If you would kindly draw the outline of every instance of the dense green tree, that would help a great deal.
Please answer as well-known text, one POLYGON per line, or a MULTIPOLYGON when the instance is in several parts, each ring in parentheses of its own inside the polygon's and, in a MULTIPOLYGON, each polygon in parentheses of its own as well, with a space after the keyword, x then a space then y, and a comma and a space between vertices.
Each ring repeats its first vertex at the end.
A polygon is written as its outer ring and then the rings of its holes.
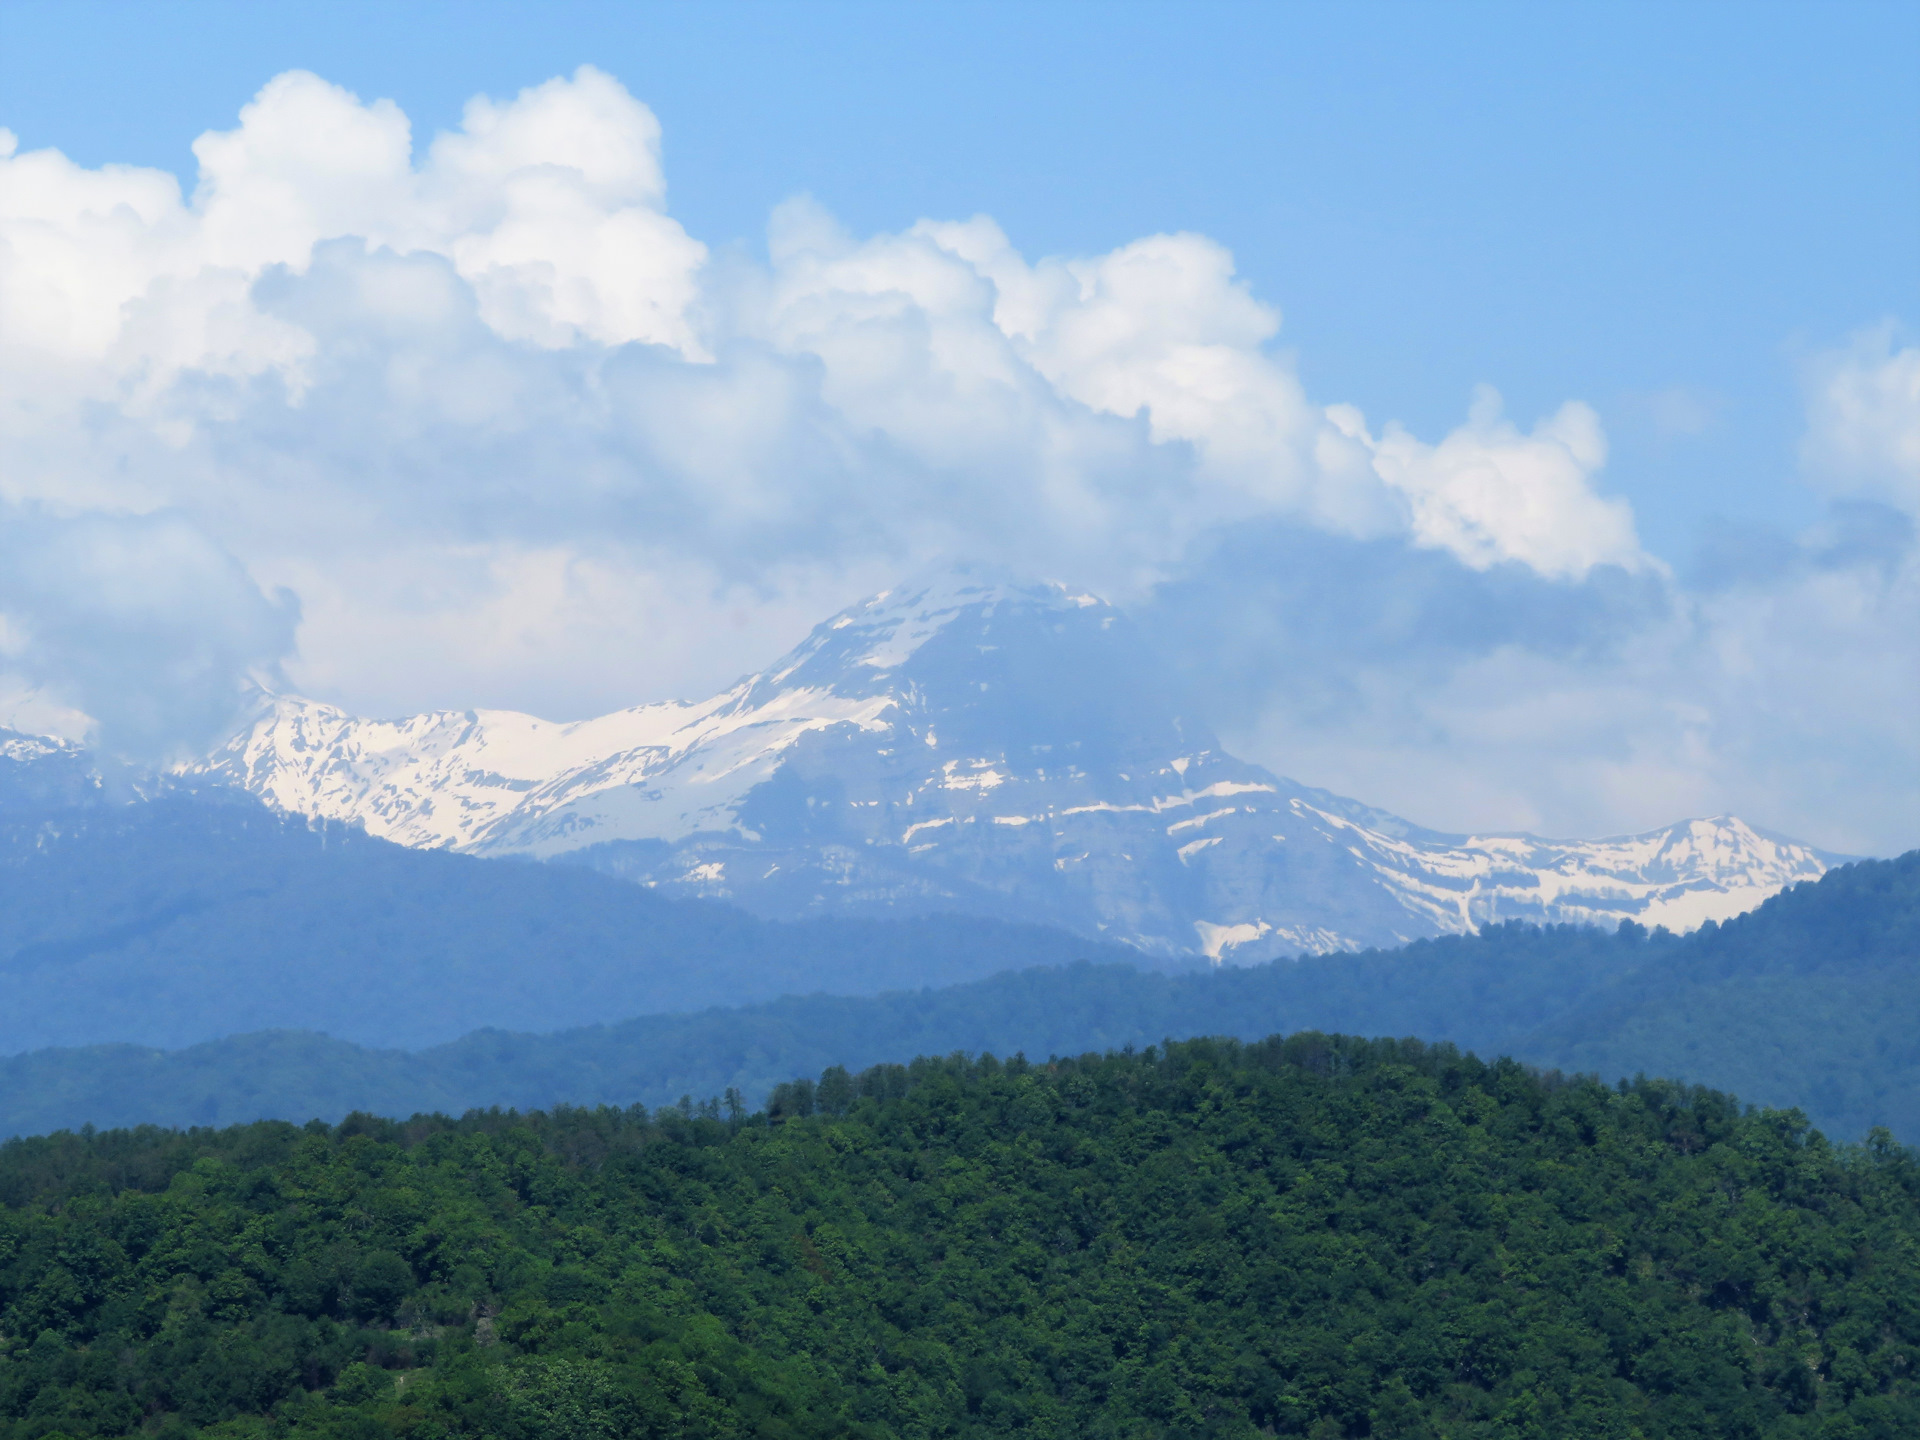
POLYGON ((765 1112, 720 1119, 713 1107, 501 1113, 206 1130, 61 1133, 0 1148, 0 1438, 145 1434, 236 1437, 1031 1436, 1658 1437, 1897 1437, 1920 1431, 1920 1163, 1882 1133, 1862 1147, 1832 1146, 1793 1112, 1747 1111, 1715 1091, 1644 1081, 1612 1087, 1416 1044, 1304 1034, 1247 1045, 1209 1040, 1042 1064, 953 1056, 787 1083, 765 1112))

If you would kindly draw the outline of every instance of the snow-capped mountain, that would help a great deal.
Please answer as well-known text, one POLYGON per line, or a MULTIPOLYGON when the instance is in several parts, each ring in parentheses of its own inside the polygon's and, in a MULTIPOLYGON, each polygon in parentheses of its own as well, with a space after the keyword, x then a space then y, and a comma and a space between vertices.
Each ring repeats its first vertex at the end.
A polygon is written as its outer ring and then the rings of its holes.
POLYGON ((1685 928, 1747 910, 1784 885, 1821 875, 1833 858, 1723 816, 1620 839, 1568 843, 1523 835, 1445 836, 1227 756, 1117 610, 1089 594, 949 579, 882 594, 825 622, 777 665, 704 702, 647 705, 568 725, 506 711, 439 712, 398 720, 365 720, 296 696, 263 696, 253 722, 196 771, 237 784, 282 810, 362 823, 369 832, 409 845, 582 862, 667 891, 726 899, 765 915, 963 911, 1042 921, 1129 943, 1152 955, 1246 962, 1306 950, 1393 944, 1499 920, 1637 922, 1685 928))

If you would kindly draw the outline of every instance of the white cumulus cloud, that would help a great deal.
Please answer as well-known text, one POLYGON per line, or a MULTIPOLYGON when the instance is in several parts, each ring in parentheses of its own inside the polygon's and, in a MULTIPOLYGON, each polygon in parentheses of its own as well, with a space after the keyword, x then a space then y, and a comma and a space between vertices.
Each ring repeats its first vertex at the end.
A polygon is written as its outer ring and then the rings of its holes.
POLYGON ((762 658, 761 621, 692 647, 667 638, 749 609, 788 639, 818 608, 936 557, 983 557, 1134 594, 1209 529, 1279 512, 1346 534, 1418 533, 1441 545, 1482 546, 1486 524, 1444 526, 1445 494, 1410 509, 1398 473, 1311 399, 1271 344, 1281 317, 1238 279, 1229 252, 1203 235, 1152 235, 1104 255, 1029 260, 985 217, 854 238, 809 201, 783 205, 771 222, 767 262, 717 265, 668 213, 656 118, 611 78, 588 67, 504 101, 474 99, 457 129, 418 146, 404 113, 296 71, 270 81, 228 129, 199 137, 192 193, 158 171, 79 167, 52 150, 0 158, 0 495, 121 516, 165 510, 197 523, 267 590, 290 586, 305 603, 292 674, 351 703, 382 709, 489 700, 572 712, 715 684, 762 658), (626 574, 615 615, 587 620, 577 595, 626 574), (587 637, 618 665, 586 663, 587 637))
POLYGON ((217 739, 238 717, 237 675, 272 676, 292 641, 299 608, 292 594, 264 595, 236 560, 180 515, 62 517, 31 508, 0 512, 0 708, 17 724, 51 712, 115 751, 155 761, 175 758, 217 739))
POLYGON ((1376 441, 1356 411, 1340 406, 1332 411, 1343 433, 1370 451, 1374 471, 1404 499, 1415 543, 1449 551, 1475 569, 1517 560, 1543 575, 1579 579, 1597 565, 1639 566, 1643 561, 1629 505, 1597 493, 1593 483, 1608 451, 1598 416, 1586 405, 1572 401, 1524 434, 1502 416, 1499 394, 1482 386, 1466 423, 1436 444, 1427 444, 1391 423, 1376 441))
POLYGON ((1920 515, 1920 345, 1895 346, 1895 328, 1888 325, 1857 335, 1849 346, 1820 356, 1810 368, 1810 425, 1803 453, 1812 477, 1833 492, 1883 501, 1920 515))
MULTIPOLYGON (((228 128, 198 138, 194 183, 131 166, 84 167, 0 133, 0 549, 17 567, 0 598, 0 692, 20 713, 75 714, 120 747, 152 753, 204 737, 242 677, 281 662, 292 682, 367 712, 504 703, 564 717, 714 687, 775 654, 823 613, 938 558, 993 560, 1155 606, 1228 536, 1289 532, 1320 544, 1219 566, 1234 595, 1182 622, 1192 647, 1263 594, 1277 564, 1325 582, 1286 593, 1285 643, 1241 652, 1272 684, 1236 701, 1263 759, 1424 813, 1491 794, 1474 818, 1637 823, 1650 805, 1710 805, 1741 753, 1721 710, 1825 672, 1801 650, 1898 659, 1911 560, 1860 560, 1805 542, 1785 570, 1692 597, 1640 549, 1630 508, 1604 491, 1605 435, 1593 409, 1574 401, 1523 427, 1485 391, 1452 433, 1428 439, 1308 393, 1277 341, 1282 315, 1237 275, 1230 251, 1202 234, 1147 235, 1104 254, 1030 258, 989 218, 923 220, 896 233, 854 236, 805 198, 773 213, 764 260, 710 252, 671 215, 657 118, 611 76, 587 66, 507 99, 475 98, 454 131, 421 139, 399 108, 295 71, 271 79, 228 128), (1754 661, 1754 626, 1799 586, 1809 598, 1787 649, 1754 661), (1418 736, 1458 736, 1450 779, 1418 736)), ((1914 354, 1885 333, 1824 361, 1814 380, 1807 464, 1834 493, 1915 508, 1914 354)), ((1805 796, 1778 802, 1780 823, 1816 808, 1805 796)))
POLYGON ((146 366, 238 373, 297 368, 305 344, 257 316, 245 288, 271 265, 305 271, 320 241, 353 235, 370 247, 444 255, 480 298, 482 314, 499 335, 547 345, 642 342, 698 352, 690 319, 707 250, 665 213, 657 120, 612 78, 585 66, 575 76, 530 89, 505 105, 478 98, 467 107, 462 130, 436 138, 416 167, 408 118, 390 101, 367 103, 305 71, 280 74, 242 109, 236 129, 202 135, 193 145, 200 180, 189 198, 166 173, 121 166, 87 170, 50 149, 20 155, 10 134, 0 151, 0 312, 8 351, 99 362, 114 379, 146 366))

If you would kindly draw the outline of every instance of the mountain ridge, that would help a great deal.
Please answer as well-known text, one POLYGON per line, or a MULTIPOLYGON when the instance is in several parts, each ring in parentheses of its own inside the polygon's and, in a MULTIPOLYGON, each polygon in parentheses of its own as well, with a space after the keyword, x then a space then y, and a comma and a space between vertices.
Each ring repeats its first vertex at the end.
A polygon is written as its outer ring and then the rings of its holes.
POLYGON ((119 1041, 171 1047, 264 1028, 317 1028, 366 1045, 435 1045, 482 1026, 568 1027, 624 1015, 688 1010, 822 988, 857 993, 980 977, 1012 964, 1129 958, 1133 952, 1048 928, 961 917, 879 919, 826 916, 799 922, 769 921, 724 904, 659 894, 589 870, 405 848, 341 823, 275 813, 242 793, 221 791, 17 817, 0 814, 0 1052, 119 1041))
POLYGON ((753 1108, 784 1082, 837 1065, 853 1071, 915 1053, 1051 1057, 1208 1036, 1241 1038, 1300 1031, 1418 1037, 1480 1055, 1613 1080, 1643 1073, 1734 1092, 1744 1103, 1801 1110, 1833 1140, 1858 1141, 1879 1125, 1909 1144, 1920 1132, 1920 1001, 1910 978, 1920 946, 1920 851, 1889 861, 1858 862, 1783 891, 1744 916, 1682 937, 1628 923, 1609 933, 1587 927, 1499 924, 1398 949, 1166 973, 1114 958, 1008 969, 947 984, 856 994, 801 993, 680 1013, 635 1015, 536 1035, 517 1019, 414 1050, 371 1047, 306 1031, 241 1034, 174 1050, 123 1044, 0 1055, 0 1136, 84 1125, 221 1124, 268 1118, 336 1121, 353 1110, 383 1114, 604 1104, 656 1108, 737 1090, 753 1108))
POLYGON ((883 593, 821 623, 787 657, 702 702, 659 702, 565 725, 510 711, 437 712, 391 721, 364 720, 302 697, 263 695, 251 722, 189 775, 239 786, 282 811, 352 822, 405 845, 579 862, 669 893, 727 900, 766 917, 952 911, 1059 926, 1167 959, 1251 963, 1287 954, 1398 944, 1507 919, 1612 925, 1623 919, 1682 930, 1732 916, 1841 859, 1725 816, 1585 842, 1516 834, 1445 835, 1227 755, 1121 612, 1096 597, 1061 586, 994 585, 959 575, 883 593))

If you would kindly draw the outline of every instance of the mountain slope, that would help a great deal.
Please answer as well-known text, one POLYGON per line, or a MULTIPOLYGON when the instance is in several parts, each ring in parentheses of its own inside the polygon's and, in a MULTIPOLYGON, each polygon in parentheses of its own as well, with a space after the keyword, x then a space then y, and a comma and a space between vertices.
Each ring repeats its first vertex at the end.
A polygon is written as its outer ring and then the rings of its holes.
POLYGON ((310 1034, 247 1035, 174 1052, 126 1047, 44 1051, 0 1060, 0 1135, 93 1124, 222 1124, 265 1117, 337 1119, 352 1110, 395 1114, 501 1105, 531 1110, 559 1103, 660 1106, 738 1089, 757 1105, 777 1083, 837 1064, 854 1069, 910 1053, 1077 1054, 1208 1034, 1243 1038, 1307 1029, 1447 1040, 1488 1058, 1503 1055, 1612 1080, 1642 1072, 1733 1089, 1743 1101, 1803 1110, 1832 1137, 1854 1140, 1883 1125, 1907 1142, 1920 1136, 1920 852, 1893 862, 1862 862, 1784 892, 1741 920, 1683 937, 1627 925, 1616 931, 1507 924, 1403 947, 1169 976, 1109 963, 1036 968, 946 987, 860 997, 809 995, 695 1014, 654 1015, 546 1035, 489 1031, 416 1053, 368 1050, 310 1034))
POLYGON ((1055 963, 1127 953, 1058 931, 955 916, 889 921, 829 918, 799 923, 770 922, 712 902, 672 899, 591 871, 408 849, 345 826, 277 814, 243 796, 220 802, 180 796, 0 821, 0 1052, 114 1041, 173 1047, 236 1032, 295 1026, 381 1046, 431 1045, 488 1025, 547 1030, 640 1013, 690 1009, 821 989, 855 993, 976 978, 1014 964, 1055 963))
POLYGON ((1394 944, 1502 920, 1693 925, 1746 910, 1785 884, 1819 875, 1832 858, 1725 817, 1686 822, 1644 835, 1590 842, 1437 834, 1227 756, 1123 615, 1096 598, 1055 587, 994 586, 954 578, 879 596, 824 623, 777 665, 700 704, 654 704, 565 726, 506 711, 449 712, 371 722, 295 696, 265 697, 256 720, 200 769, 289 812, 352 822, 403 844, 495 856, 565 857, 668 892, 729 899, 767 917, 953 911, 1056 924, 1160 956, 1252 961, 1296 952, 1394 944))
POLYGON ((1905 1137, 1920 1137, 1920 850, 1891 860, 1861 862, 1832 870, 1817 883, 1795 885, 1750 913, 1687 937, 1663 964, 1641 966, 1586 1005, 1543 1024, 1524 1041, 1528 1052, 1564 1066, 1610 1074, 1681 1074, 1709 1081, 1759 1103, 1795 1104, 1822 1118, 1846 1117, 1854 1134, 1866 1124, 1886 1124, 1905 1137))
POLYGON ((1515 924, 1384 953, 1343 954, 1170 976, 1115 963, 1033 968, 937 989, 902 990, 871 997, 797 995, 750 1006, 641 1017, 543 1035, 490 1030, 417 1052, 371 1049, 312 1033, 284 1031, 235 1036, 175 1051, 125 1045, 46 1050, 0 1059, 0 1136, 82 1126, 225 1124, 264 1118, 337 1120, 353 1110, 394 1115, 502 1106, 533 1110, 561 1103, 666 1106, 685 1094, 705 1100, 734 1087, 756 1106, 781 1082, 837 1064, 854 1069, 913 1053, 1078 1054, 1201 1035, 1255 1038, 1283 1029, 1355 1027, 1364 1032, 1442 1036, 1496 1055, 1545 1015, 1558 1014, 1647 958, 1654 940, 1565 927, 1547 932, 1515 924))

